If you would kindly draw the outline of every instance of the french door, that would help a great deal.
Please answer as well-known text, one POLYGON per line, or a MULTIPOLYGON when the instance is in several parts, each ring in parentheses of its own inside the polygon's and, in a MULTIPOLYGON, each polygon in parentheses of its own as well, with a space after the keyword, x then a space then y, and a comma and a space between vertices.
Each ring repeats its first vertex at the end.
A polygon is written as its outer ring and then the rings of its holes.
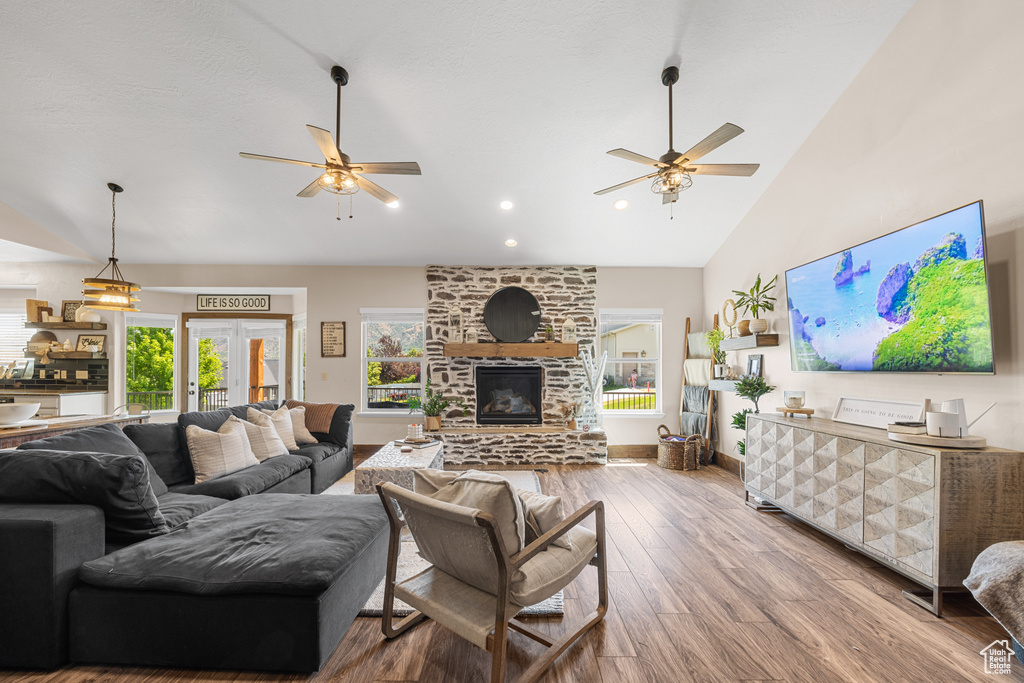
POLYGON ((188 411, 205 411, 265 400, 277 400, 287 397, 290 347, 290 315, 276 319, 222 318, 187 318, 188 341, 186 402, 188 411))

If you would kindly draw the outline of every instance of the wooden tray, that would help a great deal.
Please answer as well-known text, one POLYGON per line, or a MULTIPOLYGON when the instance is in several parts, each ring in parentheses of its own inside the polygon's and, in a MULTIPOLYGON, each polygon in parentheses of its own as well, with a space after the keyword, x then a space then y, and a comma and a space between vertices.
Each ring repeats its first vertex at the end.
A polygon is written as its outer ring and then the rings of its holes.
POLYGON ((914 435, 889 432, 888 437, 890 441, 943 448, 982 449, 986 447, 987 443, 985 437, 970 436, 957 438, 939 437, 924 435, 914 435))

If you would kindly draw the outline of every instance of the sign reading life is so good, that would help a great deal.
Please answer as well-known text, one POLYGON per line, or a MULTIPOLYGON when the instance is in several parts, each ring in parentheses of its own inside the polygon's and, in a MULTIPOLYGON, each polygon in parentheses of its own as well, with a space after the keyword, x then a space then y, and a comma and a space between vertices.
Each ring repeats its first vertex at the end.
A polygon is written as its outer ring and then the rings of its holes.
POLYGON ((270 312, 270 295, 208 295, 198 294, 197 299, 197 312, 207 312, 220 311, 222 312, 241 311, 270 312))

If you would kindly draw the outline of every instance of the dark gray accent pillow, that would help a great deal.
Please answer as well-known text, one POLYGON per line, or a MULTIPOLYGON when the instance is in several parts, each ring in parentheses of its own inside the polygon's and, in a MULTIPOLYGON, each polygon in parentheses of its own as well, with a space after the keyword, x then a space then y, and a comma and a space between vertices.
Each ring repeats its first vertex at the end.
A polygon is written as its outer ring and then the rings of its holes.
POLYGON ((161 512, 150 482, 145 456, 25 449, 0 451, 0 502, 33 503, 84 504, 97 506, 104 511, 107 541, 115 543, 132 543, 165 534, 170 530, 161 512))
POLYGON ((168 492, 168 487, 141 450, 116 424, 104 424, 20 444, 17 448, 21 450, 43 450, 105 453, 114 455, 141 456, 149 472, 149 482, 156 497, 168 492))
POLYGON ((124 427, 124 433, 146 456, 155 470, 168 486, 194 482, 194 473, 190 459, 183 446, 179 426, 175 423, 145 423, 143 424, 129 424, 124 427))

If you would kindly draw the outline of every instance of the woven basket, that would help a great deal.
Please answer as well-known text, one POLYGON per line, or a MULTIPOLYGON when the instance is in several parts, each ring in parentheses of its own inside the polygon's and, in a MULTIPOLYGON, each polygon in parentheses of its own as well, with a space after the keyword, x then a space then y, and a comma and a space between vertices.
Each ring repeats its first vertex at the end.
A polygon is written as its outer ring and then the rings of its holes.
POLYGON ((699 435, 686 436, 680 435, 672 435, 666 425, 659 425, 658 430, 659 438, 657 463, 661 468, 679 470, 693 470, 700 469, 700 454, 702 439, 699 435), (685 439, 685 441, 670 441, 665 439, 672 436, 685 439))

